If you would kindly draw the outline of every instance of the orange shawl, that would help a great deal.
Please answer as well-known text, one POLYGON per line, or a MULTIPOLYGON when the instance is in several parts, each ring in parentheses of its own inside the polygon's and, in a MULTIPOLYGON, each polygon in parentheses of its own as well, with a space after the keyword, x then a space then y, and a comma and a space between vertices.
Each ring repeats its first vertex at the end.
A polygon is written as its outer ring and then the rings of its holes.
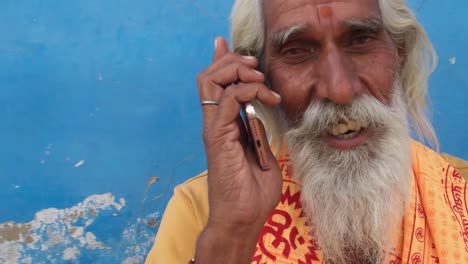
MULTIPOLYGON (((393 264, 408 263, 414 264, 437 263, 455 264, 460 263, 468 263, 468 223, 467 186, 464 180, 441 156, 419 143, 412 141, 412 173, 413 178, 410 205, 407 209, 403 223, 398 235, 399 239, 391 252, 387 252, 385 263, 393 264)), ((291 179, 292 169, 287 155, 282 155, 279 162, 284 178, 282 195, 280 203, 272 213, 259 238, 252 263, 262 264, 267 263, 324 263, 323 257, 318 245, 311 235, 309 227, 300 204, 300 186, 291 179)))

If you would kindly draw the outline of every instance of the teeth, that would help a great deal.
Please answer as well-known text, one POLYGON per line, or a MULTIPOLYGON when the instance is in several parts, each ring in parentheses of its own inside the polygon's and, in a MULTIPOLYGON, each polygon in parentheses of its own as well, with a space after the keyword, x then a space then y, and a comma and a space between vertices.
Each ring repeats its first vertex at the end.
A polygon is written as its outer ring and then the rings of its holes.
POLYGON ((358 134, 360 132, 358 131, 354 131, 354 132, 347 134, 338 135, 337 137, 341 139, 346 139, 351 138, 358 134))
POLYGON ((353 121, 348 122, 348 126, 349 130, 358 130, 358 125, 357 121, 351 120, 353 121))
POLYGON ((338 124, 331 128, 328 132, 333 135, 335 136, 339 136, 341 138, 349 138, 354 136, 364 127, 362 123, 358 121, 354 120, 352 120, 346 123, 342 123, 338 124), (349 131, 355 131, 353 132, 348 134, 344 134, 349 131))
POLYGON ((336 136, 340 134, 338 126, 336 126, 332 128, 331 131, 328 132, 331 133, 331 134, 336 136))
POLYGON ((338 126, 339 134, 343 134, 348 131, 348 127, 346 123, 346 125, 344 124, 338 124, 338 126))

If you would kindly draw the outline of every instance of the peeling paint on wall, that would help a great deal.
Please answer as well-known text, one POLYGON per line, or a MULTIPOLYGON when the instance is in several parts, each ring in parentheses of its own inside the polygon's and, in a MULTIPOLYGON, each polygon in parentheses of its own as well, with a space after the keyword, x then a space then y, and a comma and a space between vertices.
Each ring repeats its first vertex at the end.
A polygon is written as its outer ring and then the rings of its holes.
POLYGON ((77 162, 74 166, 76 168, 77 168, 83 165, 85 162, 84 160, 81 160, 77 162))
POLYGON ((451 57, 449 60, 450 64, 454 65, 456 62, 456 57, 451 57))
MULTIPOLYGON (((49 208, 37 212, 33 220, 27 223, 21 223, 9 222, 0 224, 0 263, 7 263, 11 264, 20 263, 63 263, 63 261, 71 261, 78 264, 80 257, 87 251, 94 251, 95 254, 112 256, 110 251, 116 249, 111 245, 107 245, 99 240, 94 233, 87 229, 101 216, 115 216, 124 208, 126 201, 121 197, 117 203, 115 197, 110 193, 89 196, 85 200, 70 208, 63 209, 49 208)), ((157 218, 159 213, 151 213, 143 219, 137 219, 136 223, 128 225, 122 232, 123 256, 115 256, 114 260, 124 263, 139 263, 143 262, 145 255, 153 241, 153 234, 148 233, 143 227, 148 220, 157 218)), ((107 219, 109 226, 113 223, 107 219)))

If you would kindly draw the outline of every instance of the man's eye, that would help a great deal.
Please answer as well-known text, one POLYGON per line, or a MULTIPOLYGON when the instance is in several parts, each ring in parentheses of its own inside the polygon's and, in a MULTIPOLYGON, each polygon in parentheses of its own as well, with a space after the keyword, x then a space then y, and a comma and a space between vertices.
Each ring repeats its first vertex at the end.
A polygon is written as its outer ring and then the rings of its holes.
POLYGON ((287 48, 282 52, 284 55, 288 55, 292 56, 297 55, 302 55, 312 53, 314 53, 314 49, 310 48, 300 48, 294 47, 296 48, 287 48))
POLYGON ((372 39, 371 36, 367 35, 359 35, 355 37, 351 40, 351 45, 361 45, 367 43, 372 39))
POLYGON ((307 46, 302 46, 298 45, 298 46, 289 45, 280 50, 280 56, 283 62, 289 64, 299 64, 307 61, 316 57, 318 52, 316 48, 315 47, 307 46))

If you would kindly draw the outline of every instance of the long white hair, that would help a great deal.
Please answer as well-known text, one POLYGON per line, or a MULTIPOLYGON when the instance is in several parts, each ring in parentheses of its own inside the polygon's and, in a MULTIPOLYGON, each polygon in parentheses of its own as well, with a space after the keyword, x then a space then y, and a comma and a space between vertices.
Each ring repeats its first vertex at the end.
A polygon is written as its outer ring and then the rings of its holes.
MULTIPOLYGON (((437 65, 437 55, 424 30, 404 0, 378 0, 384 26, 397 46, 403 49, 404 53, 399 73, 403 90, 403 94, 412 127, 417 136, 419 141, 428 143, 437 150, 439 150, 438 139, 429 119, 427 110, 428 78, 437 65)), ((232 47, 235 52, 256 56, 262 61, 264 42, 264 22, 262 8, 264 0, 236 0, 231 13, 231 37, 232 47)), ((277 146, 281 145, 284 132, 278 126, 278 116, 282 114, 275 108, 267 108, 258 102, 254 102, 270 133, 272 144, 277 146)))

